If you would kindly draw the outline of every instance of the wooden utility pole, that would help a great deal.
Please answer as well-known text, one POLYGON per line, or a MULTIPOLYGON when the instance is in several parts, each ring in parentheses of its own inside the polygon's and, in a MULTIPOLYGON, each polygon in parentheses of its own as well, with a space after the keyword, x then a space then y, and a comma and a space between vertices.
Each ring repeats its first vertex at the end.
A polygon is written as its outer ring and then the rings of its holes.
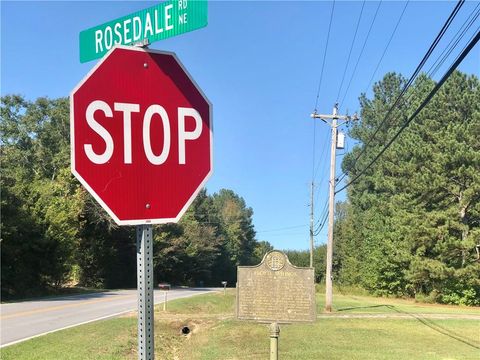
POLYGON ((310 203, 310 267, 313 267, 313 261, 314 241, 314 184, 313 180, 311 184, 310 203))
POLYGON ((352 118, 348 115, 338 115, 338 103, 334 106, 332 115, 327 115, 314 113, 310 115, 314 119, 320 119, 331 127, 331 154, 330 169, 329 192, 329 207, 328 228, 327 251, 326 278, 326 292, 325 311, 330 312, 332 311, 333 290, 332 287, 333 280, 332 276, 333 254, 333 229, 334 221, 335 171, 337 139, 337 128, 346 122, 352 120, 358 120, 355 113, 352 118), (343 120, 343 122, 339 124, 337 120, 343 120))

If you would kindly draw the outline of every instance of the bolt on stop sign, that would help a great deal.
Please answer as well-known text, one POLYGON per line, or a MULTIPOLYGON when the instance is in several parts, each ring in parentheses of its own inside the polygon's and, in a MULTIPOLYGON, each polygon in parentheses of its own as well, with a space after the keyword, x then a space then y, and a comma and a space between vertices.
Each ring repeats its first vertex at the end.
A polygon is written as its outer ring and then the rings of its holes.
POLYGON ((211 104, 173 53, 131 47, 117 46, 108 53, 77 86, 70 95, 71 141, 71 168, 73 174, 119 225, 157 224, 178 221, 212 173, 212 131, 211 104))

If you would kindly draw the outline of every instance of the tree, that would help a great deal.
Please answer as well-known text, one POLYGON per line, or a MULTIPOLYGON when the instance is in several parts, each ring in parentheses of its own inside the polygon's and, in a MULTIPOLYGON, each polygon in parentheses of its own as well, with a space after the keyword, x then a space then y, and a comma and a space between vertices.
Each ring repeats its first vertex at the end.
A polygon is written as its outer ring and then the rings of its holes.
POLYGON ((78 195, 78 187, 74 182, 68 171, 69 162, 68 99, 49 100, 41 97, 32 103, 17 95, 9 95, 1 98, 0 146, 3 163, 2 168, 2 295, 8 297, 34 295, 46 287, 57 287, 67 280, 70 273, 74 255, 75 239, 78 229, 78 210, 81 206, 81 200, 78 195))
POLYGON ((268 252, 274 250, 274 247, 267 241, 258 241, 255 247, 253 255, 254 261, 254 263, 260 263, 268 252))
MULTIPOLYGON (((480 270, 475 248, 479 242, 480 144, 480 88, 478 78, 455 72, 427 106, 384 154, 348 191, 349 203, 345 217, 337 218, 338 246, 337 270, 343 280, 357 269, 361 269, 361 275, 352 278, 371 291, 382 294, 429 296, 433 300, 452 303, 474 304, 480 302, 480 270), (355 248, 358 255, 348 255, 346 248, 355 248)), ((400 92, 406 80, 395 74, 387 74, 381 82, 375 85, 373 99, 369 100, 363 95, 360 99, 362 110, 362 121, 353 127, 349 134, 360 142, 344 160, 342 169, 353 177, 366 166, 434 86, 434 81, 422 75, 407 93, 401 110, 395 110, 372 140, 373 133, 384 119, 386 112, 400 92), (363 155, 356 161, 361 150, 363 155)))
POLYGON ((236 267, 240 265, 253 265, 255 262, 254 252, 256 244, 254 227, 252 222, 253 210, 246 206, 244 199, 237 195, 232 190, 222 189, 217 193, 213 194, 213 205, 217 215, 222 237, 221 254, 215 266, 217 268, 222 270, 222 279, 217 279, 221 281, 224 280, 233 283, 236 281, 236 267))
POLYGON ((221 240, 218 223, 208 221, 207 214, 214 217, 212 199, 202 190, 182 219, 179 224, 160 225, 155 233, 154 261, 155 275, 159 281, 168 281, 179 284, 201 285, 214 283, 215 274, 217 270, 214 265, 220 255, 221 240))
MULTIPOLYGON (((69 103, 67 98, 54 99, 40 98, 33 102, 16 95, 1 97, 0 152, 2 158, 1 237, 2 253, 1 289, 3 298, 32 296, 43 294, 72 282, 87 286, 107 288, 134 287, 136 283, 136 236, 134 227, 119 227, 70 174, 69 103)), ((154 267, 156 280, 189 285, 211 284, 218 285, 223 279, 235 284, 237 266, 254 264, 269 244, 257 244, 252 218, 253 212, 242 198, 231 190, 223 189, 218 193, 209 196, 205 190, 201 191, 179 223, 155 226, 154 239, 154 267)))

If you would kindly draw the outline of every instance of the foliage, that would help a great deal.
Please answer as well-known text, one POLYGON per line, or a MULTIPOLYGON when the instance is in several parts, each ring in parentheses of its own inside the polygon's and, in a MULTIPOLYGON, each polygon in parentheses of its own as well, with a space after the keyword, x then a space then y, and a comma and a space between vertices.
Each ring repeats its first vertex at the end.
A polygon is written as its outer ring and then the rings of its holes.
MULTIPOLYGON (((348 189, 348 201, 337 205, 335 271, 339 282, 347 284, 359 284, 374 293, 384 295, 428 297, 435 301, 459 304, 480 305, 480 263, 476 249, 480 243, 480 86, 478 78, 455 72, 426 107, 394 143, 362 177, 348 189)), ((405 79, 396 74, 387 74, 381 82, 375 85, 373 98, 369 99, 364 95, 360 98, 362 120, 350 130, 350 136, 359 142, 343 161, 343 169, 351 179, 367 165, 404 122, 434 85, 434 81, 422 75, 407 94, 404 106, 401 111, 397 109, 373 138, 374 133, 405 84, 405 79), (355 160, 364 149, 362 156, 355 160)))
POLYGON ((255 251, 257 244, 252 222, 253 212, 251 208, 246 207, 245 201, 231 190, 222 189, 219 193, 208 196, 205 190, 201 191, 179 224, 171 224, 160 226, 155 236, 155 249, 154 266, 157 279, 167 280, 177 284, 204 285, 219 285, 222 280, 234 285, 236 279, 236 266, 241 265, 249 265, 255 263, 256 256, 255 251))
MULTIPOLYGON (((80 185, 70 173, 69 102, 67 98, 56 99, 40 98, 31 103, 19 95, 9 95, 1 98, 0 150, 2 158, 1 239, 1 257, 2 265, 1 280, 2 298, 6 299, 45 294, 51 289, 73 283, 93 287, 115 288, 136 286, 136 236, 134 227, 118 227, 96 202, 80 185)), ((155 274, 157 282, 166 281, 176 284, 205 285, 209 284, 218 285, 223 279, 234 285, 236 278, 236 266, 256 263, 262 251, 269 248, 269 243, 257 243, 252 221, 253 211, 242 198, 230 190, 223 189, 211 196, 202 190, 179 224, 155 226, 154 251, 155 274)))
POLYGON ((64 99, 52 100, 41 98, 31 104, 19 96, 6 96, 1 99, 0 148, 2 159, 2 175, 1 179, 2 197, 1 205, 2 209, 2 296, 32 295, 47 287, 57 287, 66 281, 74 260, 73 251, 79 227, 78 211, 82 205, 77 186, 68 172, 69 150, 68 101, 64 99))
MULTIPOLYGON (((324 281, 324 279, 326 268, 326 245, 321 245, 314 248, 313 257, 313 266, 315 270, 315 282, 320 283, 324 281)), ((294 266, 305 267, 310 267, 310 250, 286 250, 285 252, 289 260, 294 266)))

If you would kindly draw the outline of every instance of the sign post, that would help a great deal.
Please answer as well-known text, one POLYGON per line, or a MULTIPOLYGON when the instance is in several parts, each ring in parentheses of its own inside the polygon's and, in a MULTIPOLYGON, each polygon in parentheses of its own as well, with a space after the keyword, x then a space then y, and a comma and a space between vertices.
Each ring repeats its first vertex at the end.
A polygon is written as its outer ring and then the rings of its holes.
POLYGON ((153 284, 153 250, 152 225, 136 225, 137 239, 136 245, 137 253, 137 280, 138 302, 138 360, 150 360, 154 359, 154 307, 153 284))
POLYGON ((280 332, 280 328, 277 322, 273 322, 275 323, 270 324, 269 328, 270 332, 270 360, 278 360, 278 340, 280 332))
POLYGON ((162 290, 164 290, 164 298, 163 311, 166 311, 167 309, 167 296, 168 292, 170 289, 170 284, 164 283, 160 283, 159 285, 159 289, 162 290))
POLYGON ((136 47, 118 46, 111 49, 108 53, 77 86, 70 95, 71 169, 74 175, 114 220, 119 225, 136 225, 138 308, 138 360, 154 360, 154 343, 153 250, 152 224, 177 223, 212 174, 212 131, 211 104, 174 54, 136 47))

